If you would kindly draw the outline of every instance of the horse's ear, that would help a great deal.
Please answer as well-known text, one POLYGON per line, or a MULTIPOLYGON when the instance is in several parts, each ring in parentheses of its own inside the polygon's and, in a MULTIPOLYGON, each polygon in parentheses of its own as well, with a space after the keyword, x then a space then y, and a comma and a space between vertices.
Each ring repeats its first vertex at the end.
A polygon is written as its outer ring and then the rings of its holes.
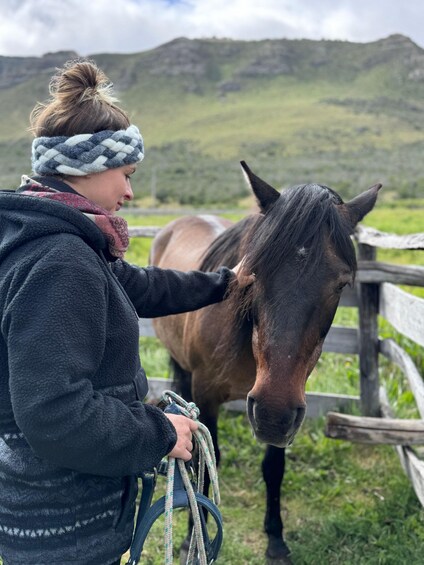
POLYGON ((248 184, 252 190, 256 198, 260 208, 263 213, 266 213, 272 206, 280 196, 280 193, 275 189, 253 173, 244 161, 240 162, 245 177, 248 184))
POLYGON ((382 186, 382 184, 376 184, 347 203, 345 205, 349 218, 352 229, 363 219, 365 215, 369 213, 373 208, 376 202, 378 193, 382 186))

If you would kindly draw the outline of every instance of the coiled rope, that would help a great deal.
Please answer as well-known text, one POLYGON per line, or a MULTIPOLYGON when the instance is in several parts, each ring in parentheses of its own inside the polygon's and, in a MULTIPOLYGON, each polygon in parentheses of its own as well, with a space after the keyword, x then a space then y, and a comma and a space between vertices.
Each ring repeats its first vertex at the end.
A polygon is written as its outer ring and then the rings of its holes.
POLYGON ((220 497, 215 455, 212 439, 209 430, 198 420, 199 410, 194 403, 189 403, 172 391, 163 392, 162 403, 166 404, 165 412, 183 415, 198 422, 198 429, 192 434, 198 451, 198 473, 194 473, 191 463, 185 463, 180 459, 168 457, 168 462, 162 461, 158 468, 142 476, 143 488, 134 534, 130 550, 130 555, 127 565, 137 565, 143 549, 144 543, 152 525, 161 514, 165 514, 165 565, 173 565, 173 508, 190 508, 193 519, 193 529, 186 561, 186 565, 210 565, 217 558, 223 538, 222 515, 217 507, 220 502, 220 497), (158 474, 167 475, 166 494, 152 505, 152 500, 158 474), (214 539, 210 540, 206 524, 205 511, 215 520, 216 532, 214 539), (202 494, 204 485, 206 467, 212 484, 212 501, 202 494), (192 477, 197 475, 197 481, 192 477))
POLYGON ((173 530, 173 506, 175 467, 176 460, 186 490, 193 519, 193 529, 186 564, 191 565, 195 563, 195 557, 197 552, 200 565, 208 565, 207 556, 205 548, 201 518, 195 492, 203 492, 205 473, 207 467, 212 487, 212 498, 215 505, 220 505, 220 496, 215 454, 212 439, 208 428, 198 420, 200 412, 194 403, 186 401, 172 391, 164 391, 162 398, 170 407, 174 403, 178 409, 179 413, 197 422, 199 427, 193 434, 198 447, 198 456, 197 485, 194 487, 190 479, 187 468, 182 460, 169 457, 168 462, 167 485, 165 501, 165 565, 173 565, 173 542, 172 538, 173 530))

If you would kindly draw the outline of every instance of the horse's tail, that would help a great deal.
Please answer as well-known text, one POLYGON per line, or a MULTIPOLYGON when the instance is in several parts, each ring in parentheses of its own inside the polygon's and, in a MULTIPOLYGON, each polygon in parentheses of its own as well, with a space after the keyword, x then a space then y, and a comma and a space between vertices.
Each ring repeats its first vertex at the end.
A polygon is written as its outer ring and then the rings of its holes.
POLYGON ((191 381, 192 376, 190 372, 183 369, 174 358, 170 357, 170 370, 174 383, 174 389, 182 398, 188 402, 192 402, 191 381))

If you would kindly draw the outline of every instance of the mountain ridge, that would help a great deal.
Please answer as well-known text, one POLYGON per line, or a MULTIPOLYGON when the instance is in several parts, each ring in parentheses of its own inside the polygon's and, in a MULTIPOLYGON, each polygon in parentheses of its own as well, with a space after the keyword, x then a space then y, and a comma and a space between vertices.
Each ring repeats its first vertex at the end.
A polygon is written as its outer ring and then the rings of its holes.
MULTIPOLYGON (((150 183, 147 192, 163 202, 177 200, 181 203, 205 204, 237 200, 245 194, 237 162, 247 158, 279 188, 289 176, 296 184, 325 176, 320 180, 351 196, 366 176, 372 181, 384 181, 395 196, 423 196, 424 180, 417 161, 424 144, 424 50, 404 35, 396 34, 370 43, 355 43, 335 40, 277 39, 250 41, 211 38, 201 39, 178 38, 150 50, 127 54, 101 53, 88 56, 99 64, 114 83, 117 92, 135 123, 140 124, 147 146, 147 156, 141 170, 150 183)), ((48 79, 65 61, 79 56, 73 51, 64 51, 36 57, 0 57, 0 106, 2 115, 0 133, 0 182, 10 185, 20 172, 27 172, 30 135, 27 130, 29 113, 36 101, 48 98, 48 79)), ((134 185, 138 196, 146 193, 146 182, 134 185)))
MULTIPOLYGON (((170 76, 187 75, 208 77, 208 61, 213 55, 223 58, 239 57, 244 53, 251 54, 247 64, 241 66, 236 73, 235 77, 274 76, 285 74, 294 74, 306 60, 311 68, 318 68, 331 65, 335 48, 362 55, 362 59, 346 60, 347 67, 352 67, 359 71, 387 62, 391 58, 401 56, 409 71, 408 80, 424 80, 424 50, 406 36, 399 34, 394 34, 367 44, 337 40, 286 39, 267 39, 252 41, 210 38, 200 39, 176 38, 151 50, 123 54, 105 53, 95 53, 87 56, 88 59, 102 60, 117 59, 142 62, 150 74, 170 76)), ((68 60, 80 58, 76 51, 67 51, 49 52, 39 57, 20 57, 0 56, 0 89, 9 88, 28 80, 38 73, 50 73, 68 60)))

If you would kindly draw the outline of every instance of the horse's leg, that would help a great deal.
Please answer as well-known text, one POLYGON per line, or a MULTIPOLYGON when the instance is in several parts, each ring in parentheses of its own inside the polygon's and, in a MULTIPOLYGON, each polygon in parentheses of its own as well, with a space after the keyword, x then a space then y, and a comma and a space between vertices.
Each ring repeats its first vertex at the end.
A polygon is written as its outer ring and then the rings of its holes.
POLYGON ((274 565, 289 565, 291 562, 289 557, 290 551, 283 539, 283 523, 281 518, 280 497, 281 485, 283 480, 285 467, 285 450, 268 444, 262 464, 262 472, 266 487, 267 496, 266 507, 266 513, 264 523, 265 532, 268 536, 268 546, 266 551, 267 563, 274 565))
POLYGON ((192 401, 191 383, 192 377, 191 373, 183 369, 173 357, 170 357, 170 373, 172 373, 175 390, 185 401, 190 402, 192 401))

